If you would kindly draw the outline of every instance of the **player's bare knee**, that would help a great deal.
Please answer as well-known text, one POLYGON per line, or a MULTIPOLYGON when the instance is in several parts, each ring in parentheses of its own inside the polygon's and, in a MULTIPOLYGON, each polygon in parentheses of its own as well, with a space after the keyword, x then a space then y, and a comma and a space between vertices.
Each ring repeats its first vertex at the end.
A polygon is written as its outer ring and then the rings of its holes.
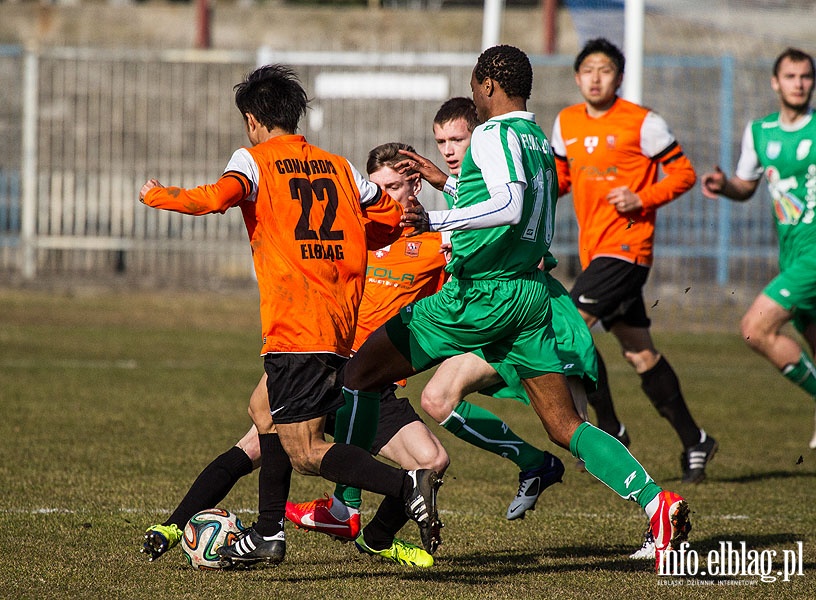
POLYGON ((439 424, 447 418, 455 407, 456 402, 452 402, 450 396, 435 386, 429 384, 422 390, 420 403, 422 410, 439 424))
POLYGON ((761 348, 764 342, 766 335, 763 329, 753 315, 749 312, 741 319, 741 332, 743 339, 749 347, 755 350, 761 348))
POLYGON ((439 444, 433 444, 414 451, 414 458, 417 464, 418 468, 431 469, 439 473, 444 472, 448 466, 450 461, 448 454, 439 444))
POLYGON ((430 468, 440 474, 444 473, 448 467, 450 463, 450 458, 445 449, 440 447, 437 452, 430 468))

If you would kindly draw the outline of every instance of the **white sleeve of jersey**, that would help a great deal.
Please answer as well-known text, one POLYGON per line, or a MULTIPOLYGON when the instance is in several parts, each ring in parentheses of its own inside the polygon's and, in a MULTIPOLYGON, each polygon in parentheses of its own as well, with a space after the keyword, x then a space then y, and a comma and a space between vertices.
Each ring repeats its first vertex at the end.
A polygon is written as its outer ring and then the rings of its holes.
POLYGON ((443 211, 432 211, 428 213, 431 230, 438 231, 483 229, 493 227, 517 224, 521 217, 524 191, 527 183, 521 158, 521 146, 517 135, 512 130, 508 130, 506 147, 502 144, 499 126, 491 126, 489 122, 478 127, 473 134, 470 148, 472 159, 479 168, 490 195, 489 199, 471 206, 443 211), (508 157, 513 163, 515 176, 511 176, 508 164, 508 157))
POLYGON ((676 140, 664 119, 650 110, 647 114, 642 124, 640 133, 641 143, 641 151, 647 157, 652 158, 658 155, 669 147, 676 140))
POLYGON ((231 171, 240 173, 246 176, 251 183, 252 188, 245 201, 256 202, 259 178, 259 169, 252 155, 244 148, 240 148, 234 152, 227 165, 224 170, 224 174, 231 171))
POLYGON ((449 175, 443 187, 443 192, 448 194, 452 196, 455 194, 458 182, 458 180, 454 175, 449 175))
POLYGON ((523 195, 525 187, 521 182, 511 182, 490 189, 490 199, 464 208, 428 212, 430 230, 435 231, 471 230, 518 224, 521 218, 523 195))
POLYGON ((375 184, 363 177, 361 173, 350 163, 347 163, 360 193, 360 205, 365 206, 380 199, 383 191, 375 184))
POLYGON ((736 176, 745 181, 755 181, 760 178, 764 170, 759 160, 755 147, 751 124, 750 122, 746 127, 743 134, 741 146, 741 152, 735 172, 736 176))
POLYGON ((554 123, 552 136, 550 140, 551 147, 555 155, 562 157, 566 157, 566 148, 561 130, 560 121, 560 114, 557 115, 554 123))

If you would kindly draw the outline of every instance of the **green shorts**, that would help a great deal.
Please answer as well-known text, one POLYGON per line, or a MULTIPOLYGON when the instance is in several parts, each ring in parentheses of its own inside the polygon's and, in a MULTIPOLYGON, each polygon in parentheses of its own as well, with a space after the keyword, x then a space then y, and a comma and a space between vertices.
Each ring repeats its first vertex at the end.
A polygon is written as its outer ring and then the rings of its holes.
POLYGON ((804 332, 807 326, 816 321, 816 255, 805 255, 800 257, 775 278, 764 288, 763 293, 793 314, 792 323, 800 333, 804 332))
MULTIPOLYGON (((552 312, 552 324, 557 344, 557 352, 563 366, 563 371, 566 376, 576 376, 586 380, 597 381, 597 362, 594 344, 590 331, 563 285, 548 273, 547 280, 552 312)), ((505 385, 500 384, 486 388, 481 393, 499 398, 514 398, 526 404, 530 402, 525 390, 514 370, 508 368, 500 363, 491 364, 504 381, 505 385)))
POLYGON ((551 311, 546 274, 537 270, 524 277, 507 281, 497 280, 459 280, 452 277, 438 293, 420 300, 402 309, 399 314, 386 323, 386 330, 392 342, 418 371, 425 370, 451 356, 480 350, 487 362, 508 365, 514 369, 520 378, 531 378, 548 373, 563 373, 563 367, 557 353, 557 345, 551 322, 551 311))

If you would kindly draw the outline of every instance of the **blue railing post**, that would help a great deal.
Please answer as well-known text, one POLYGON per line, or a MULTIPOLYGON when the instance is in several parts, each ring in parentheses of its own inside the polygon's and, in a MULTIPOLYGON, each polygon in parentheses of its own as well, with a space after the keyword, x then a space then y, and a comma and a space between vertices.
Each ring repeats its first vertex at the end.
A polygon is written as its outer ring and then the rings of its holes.
MULTIPOLYGON (((732 172, 732 159, 734 116, 733 104, 734 98, 734 57, 726 54, 721 57, 720 121, 719 158, 719 165, 728 177, 732 172)), ((731 240, 731 200, 720 198, 718 206, 718 225, 717 270, 716 276, 718 285, 725 286, 729 280, 729 263, 731 240)))

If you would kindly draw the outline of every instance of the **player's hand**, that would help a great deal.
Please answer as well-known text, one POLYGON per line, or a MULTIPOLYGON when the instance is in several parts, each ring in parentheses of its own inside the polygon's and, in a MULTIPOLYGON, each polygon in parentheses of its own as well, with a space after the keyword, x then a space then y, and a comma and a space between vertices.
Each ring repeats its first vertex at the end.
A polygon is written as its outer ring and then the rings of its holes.
POLYGON ((414 230, 406 234, 406 237, 412 237, 420 234, 429 231, 429 219, 427 213, 421 203, 414 206, 406 208, 401 218, 401 226, 404 228, 412 227, 414 230))
POLYGON ((704 196, 715 200, 725 187, 727 178, 718 165, 716 165, 713 172, 702 174, 701 181, 702 192, 704 196))
POLYGON ((150 179, 141 187, 139 195, 139 200, 144 203, 147 192, 152 189, 156 187, 165 187, 158 180, 154 179, 150 179))
POLYGON ((614 206, 619 213, 626 213, 642 209, 643 204, 640 198, 626 186, 622 186, 613 189, 607 194, 606 198, 609 203, 614 206))
POLYGON ((452 244, 449 242, 443 242, 440 247, 440 253, 444 255, 446 262, 450 262, 452 255, 452 244))
POLYGON ((419 173, 421 177, 427 181, 437 189, 442 190, 447 179, 447 175, 442 171, 431 161, 414 152, 402 149, 398 151, 407 157, 405 160, 399 162, 394 165, 394 170, 401 174, 411 171, 419 173))

